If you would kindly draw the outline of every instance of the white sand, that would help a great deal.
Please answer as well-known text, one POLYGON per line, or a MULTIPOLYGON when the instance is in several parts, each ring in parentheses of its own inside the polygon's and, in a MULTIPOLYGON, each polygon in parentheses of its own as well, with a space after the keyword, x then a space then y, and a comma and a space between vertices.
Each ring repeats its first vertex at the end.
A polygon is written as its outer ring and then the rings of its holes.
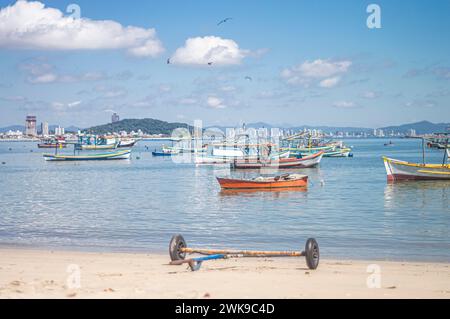
POLYGON ((185 266, 169 266, 169 255, 107 253, 56 252, 15 249, 0 249, 0 298, 450 298, 450 265, 446 263, 351 261, 321 261, 318 270, 312 271, 307 269, 304 258, 246 258, 204 262, 200 271, 192 272, 185 266), (379 266, 380 276, 367 272, 367 267, 372 264, 378 265, 371 272, 379 266), (380 281, 381 288, 368 288, 368 282, 373 286, 380 281))

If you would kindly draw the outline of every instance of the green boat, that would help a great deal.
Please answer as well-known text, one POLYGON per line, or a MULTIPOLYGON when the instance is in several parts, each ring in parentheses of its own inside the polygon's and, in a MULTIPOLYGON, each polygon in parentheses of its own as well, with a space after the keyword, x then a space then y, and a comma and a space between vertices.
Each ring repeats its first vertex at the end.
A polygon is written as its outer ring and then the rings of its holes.
POLYGON ((100 160, 120 160, 129 159, 131 155, 131 150, 121 150, 123 151, 108 152, 97 154, 75 155, 69 155, 47 154, 42 155, 46 161, 77 161, 100 160))

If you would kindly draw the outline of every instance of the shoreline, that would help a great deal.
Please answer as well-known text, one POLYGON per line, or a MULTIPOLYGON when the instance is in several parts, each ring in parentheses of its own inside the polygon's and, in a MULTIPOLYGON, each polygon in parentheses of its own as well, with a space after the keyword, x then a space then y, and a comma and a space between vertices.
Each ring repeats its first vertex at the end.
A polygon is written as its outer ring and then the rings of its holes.
MULTIPOLYGON (((100 247, 81 247, 51 246, 36 246, 21 244, 4 244, 0 243, 0 252, 9 250, 26 251, 57 252, 62 253, 111 254, 140 255, 152 255, 165 256, 169 259, 169 247, 162 249, 152 249, 144 250, 141 248, 134 249, 129 247, 122 248, 100 247)), ((434 260, 407 258, 409 257, 395 259, 374 257, 360 257, 362 258, 354 257, 348 257, 328 255, 326 257, 320 256, 327 260, 332 260, 360 262, 365 262, 369 261, 374 262, 410 263, 444 264, 450 264, 450 259, 443 258, 434 260)))
POLYGON ((205 262, 199 271, 193 273, 185 266, 170 266, 168 254, 148 253, 113 253, 11 248, 0 247, 0 298, 176 298, 235 298, 239 299, 254 298, 443 298, 450 298, 450 263, 426 262, 370 261, 335 259, 321 260, 317 270, 308 270, 304 258, 248 258, 221 260, 205 262))

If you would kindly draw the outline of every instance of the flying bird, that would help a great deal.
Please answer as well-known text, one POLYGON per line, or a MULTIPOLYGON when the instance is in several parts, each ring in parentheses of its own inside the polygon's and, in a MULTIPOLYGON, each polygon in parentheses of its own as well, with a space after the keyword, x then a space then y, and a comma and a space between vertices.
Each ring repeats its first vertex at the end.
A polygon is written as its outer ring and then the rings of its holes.
POLYGON ((217 24, 218 26, 222 24, 227 22, 228 21, 232 19, 231 17, 227 18, 226 18, 222 20, 217 24))
POLYGON ((206 63, 210 66, 214 63, 212 62, 211 62, 206 63))
POLYGON ((167 64, 170 64, 171 62, 169 57, 167 60, 167 64))
POLYGON ((252 77, 248 76, 245 76, 245 80, 247 80, 252 81, 252 77))

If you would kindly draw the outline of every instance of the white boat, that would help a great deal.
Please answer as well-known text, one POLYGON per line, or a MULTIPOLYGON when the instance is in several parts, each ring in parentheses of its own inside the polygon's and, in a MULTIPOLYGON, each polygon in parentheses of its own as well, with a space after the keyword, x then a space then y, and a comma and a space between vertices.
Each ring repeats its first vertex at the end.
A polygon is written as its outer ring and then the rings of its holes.
POLYGON ((425 164, 411 163, 404 161, 383 157, 384 163, 386 169, 388 181, 413 180, 450 180, 450 164, 425 164))
POLYGON ((121 139, 118 145, 119 148, 130 148, 134 146, 137 142, 137 140, 133 139, 121 139))
MULTIPOLYGON (((210 165, 223 164, 232 163, 235 159, 246 160, 251 160, 255 161, 259 158, 256 155, 252 156, 229 157, 211 156, 205 155, 201 155, 203 156, 195 156, 194 161, 195 165, 210 165)), ((276 161, 279 159, 285 159, 289 158, 290 154, 289 150, 288 152, 277 153, 270 156, 270 160, 272 161, 276 161)))

